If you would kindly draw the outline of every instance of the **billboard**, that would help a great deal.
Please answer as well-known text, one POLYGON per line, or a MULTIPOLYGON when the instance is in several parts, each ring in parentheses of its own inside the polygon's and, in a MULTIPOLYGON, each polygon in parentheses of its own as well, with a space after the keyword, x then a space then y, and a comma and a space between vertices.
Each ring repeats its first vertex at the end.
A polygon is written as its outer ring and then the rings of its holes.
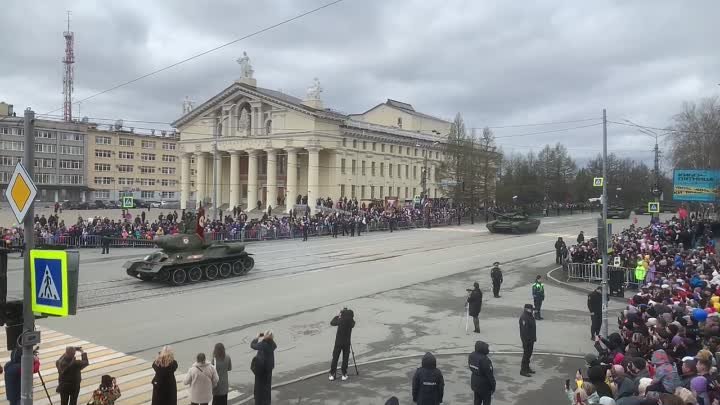
POLYGON ((715 202, 720 200, 720 171, 716 170, 693 170, 675 169, 673 176, 673 200, 682 201, 711 202, 715 202))

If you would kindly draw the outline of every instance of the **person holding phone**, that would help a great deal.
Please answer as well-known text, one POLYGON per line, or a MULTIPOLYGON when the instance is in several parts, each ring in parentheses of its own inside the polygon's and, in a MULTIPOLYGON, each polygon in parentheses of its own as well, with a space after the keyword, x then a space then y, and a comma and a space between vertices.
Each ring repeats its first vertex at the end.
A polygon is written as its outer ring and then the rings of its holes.
POLYGON ((77 400, 79 395, 81 380, 81 371, 89 365, 88 355, 79 347, 67 347, 65 352, 56 362, 56 367, 58 371, 58 386, 56 391, 60 394, 61 400, 61 405, 77 405, 77 400), (80 353, 81 359, 76 359, 77 353, 80 353))

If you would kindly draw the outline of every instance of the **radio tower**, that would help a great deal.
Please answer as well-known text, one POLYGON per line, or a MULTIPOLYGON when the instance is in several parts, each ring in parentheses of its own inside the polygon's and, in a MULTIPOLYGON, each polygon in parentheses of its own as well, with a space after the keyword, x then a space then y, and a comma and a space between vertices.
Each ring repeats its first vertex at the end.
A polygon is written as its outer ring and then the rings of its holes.
POLYGON ((64 96, 63 115, 64 121, 68 122, 72 121, 72 94, 74 87, 74 70, 73 65, 75 61, 74 58, 74 33, 70 29, 70 11, 67 11, 67 23, 68 29, 63 34, 66 43, 65 56, 62 61, 65 66, 63 81, 63 92, 64 96))

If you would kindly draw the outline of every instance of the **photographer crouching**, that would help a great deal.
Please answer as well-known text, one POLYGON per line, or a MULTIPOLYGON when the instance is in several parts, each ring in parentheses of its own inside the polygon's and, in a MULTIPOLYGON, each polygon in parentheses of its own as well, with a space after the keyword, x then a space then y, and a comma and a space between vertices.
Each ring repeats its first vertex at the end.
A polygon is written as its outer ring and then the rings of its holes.
POLYGON ((334 345, 330 370, 329 380, 334 381, 336 377, 337 365, 340 353, 342 352, 343 356, 341 368, 342 375, 341 380, 345 382, 348 378, 347 372, 351 347, 351 338, 352 330, 355 325, 354 316, 354 312, 344 307, 338 315, 331 320, 331 326, 337 326, 336 338, 334 345))

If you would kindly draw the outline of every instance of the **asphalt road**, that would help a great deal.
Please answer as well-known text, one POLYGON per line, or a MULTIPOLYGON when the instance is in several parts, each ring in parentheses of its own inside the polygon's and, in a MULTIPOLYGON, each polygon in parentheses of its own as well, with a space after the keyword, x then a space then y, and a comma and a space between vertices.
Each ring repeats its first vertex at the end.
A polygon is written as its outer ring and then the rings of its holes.
MULTIPOLYGON (((234 359, 235 369, 231 374, 231 385, 246 396, 251 389, 249 341, 260 331, 272 327, 278 343, 275 383, 327 369, 334 332, 328 322, 343 305, 355 309, 358 325, 354 335, 354 349, 359 362, 437 350, 471 350, 478 335, 466 335, 463 314, 465 291, 477 279, 486 293, 480 337, 490 342, 494 350, 519 350, 517 320, 523 304, 530 301, 530 285, 536 274, 543 274, 554 265, 553 243, 559 236, 573 242, 580 229, 594 235, 596 213, 544 219, 537 233, 528 235, 489 235, 483 224, 390 233, 374 233, 352 238, 317 238, 304 243, 298 240, 250 244, 247 250, 256 255, 256 269, 245 277, 174 288, 127 278, 119 267, 129 256, 143 255, 147 250, 115 250, 108 256, 82 250, 80 308, 78 315, 67 319, 45 319, 38 322, 43 326, 150 360, 164 344, 172 344, 182 368, 189 367, 197 351, 210 353, 215 342, 223 342, 234 359), (501 299, 493 299, 489 289, 489 264, 500 260, 506 276, 501 299)), ((539 326, 538 350, 578 354, 591 350, 584 294, 546 286, 545 320, 539 326)), ((12 259, 9 290, 20 291, 20 260, 12 259)), ((638 217, 640 224, 647 223, 649 217, 638 217)), ((616 221, 618 227, 630 221, 616 221)))

